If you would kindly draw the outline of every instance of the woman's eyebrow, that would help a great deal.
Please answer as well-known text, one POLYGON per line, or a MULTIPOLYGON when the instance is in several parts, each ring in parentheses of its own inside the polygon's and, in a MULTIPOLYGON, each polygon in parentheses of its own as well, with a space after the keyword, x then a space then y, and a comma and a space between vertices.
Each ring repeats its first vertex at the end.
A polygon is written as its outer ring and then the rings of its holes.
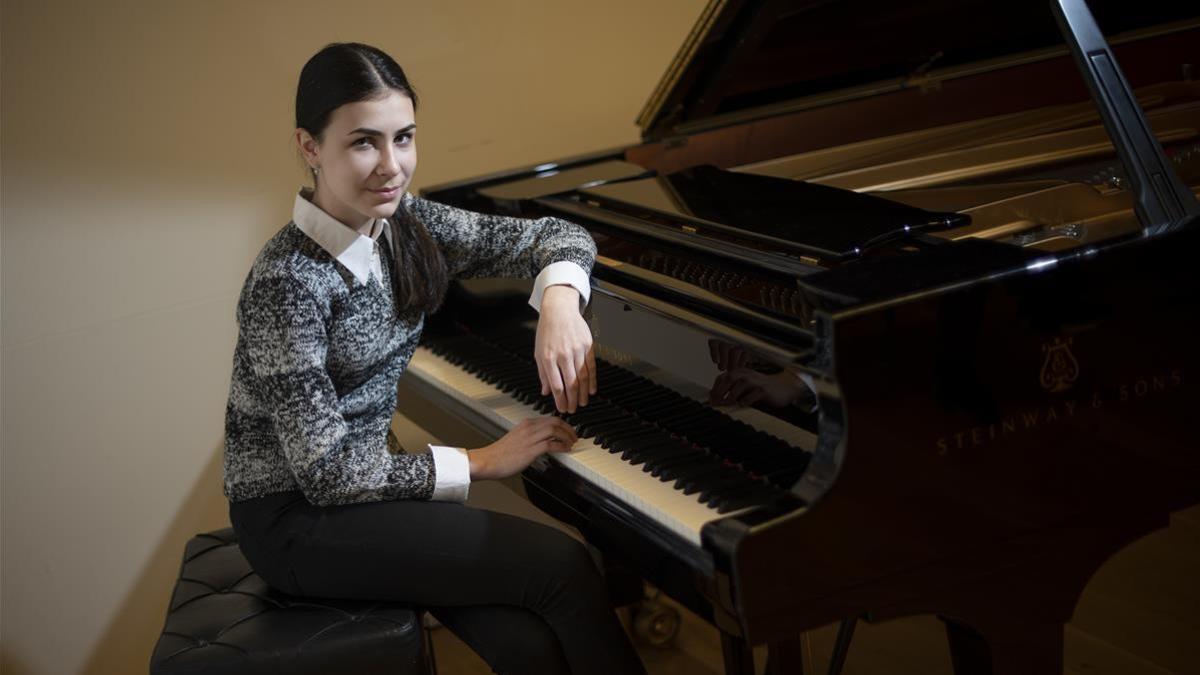
MULTIPOLYGON (((368 128, 361 127, 348 132, 348 135, 363 134, 370 136, 380 136, 384 135, 383 132, 368 128)), ((414 124, 410 124, 396 132, 398 133, 403 133, 414 130, 416 127, 415 122, 414 124)))

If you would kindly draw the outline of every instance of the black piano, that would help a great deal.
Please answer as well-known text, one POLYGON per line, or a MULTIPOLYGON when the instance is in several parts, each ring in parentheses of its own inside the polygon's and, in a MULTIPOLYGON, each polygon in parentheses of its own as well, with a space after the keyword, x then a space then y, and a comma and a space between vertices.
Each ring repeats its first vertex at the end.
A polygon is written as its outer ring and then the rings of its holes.
MULTIPOLYGON (((425 197, 481 211, 567 218, 588 228, 598 246, 589 316, 598 355, 599 396, 568 419, 580 432, 576 451, 543 458, 521 476, 530 502, 575 527, 603 554, 613 576, 644 580, 720 628, 727 673, 753 673, 750 646, 769 644, 771 672, 797 672, 797 639, 802 631, 842 621, 837 668, 855 622, 932 613, 945 621, 955 673, 1061 674, 1063 629, 1093 571, 1128 543, 1166 525, 1170 513, 1200 502, 1200 271, 1200 134, 1200 21, 1195 3, 1056 0, 1052 2, 712 0, 638 120, 645 142, 428 189, 425 197)), ((521 285, 469 280, 454 286, 401 383, 402 401, 424 401, 422 424, 497 437, 522 417, 554 411, 539 389, 532 357, 534 317, 521 285)))

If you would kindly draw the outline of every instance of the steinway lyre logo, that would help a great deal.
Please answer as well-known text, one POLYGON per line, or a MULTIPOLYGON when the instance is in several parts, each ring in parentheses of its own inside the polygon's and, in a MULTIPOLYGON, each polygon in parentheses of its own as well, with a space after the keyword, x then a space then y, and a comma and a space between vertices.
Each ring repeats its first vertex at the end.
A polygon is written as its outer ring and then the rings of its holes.
POLYGON ((1065 391, 1071 387, 1079 375, 1079 365, 1072 353, 1069 346, 1072 342, 1072 338, 1056 338, 1052 343, 1044 344, 1042 348, 1046 354, 1040 375, 1040 382, 1042 387, 1051 393, 1065 391))

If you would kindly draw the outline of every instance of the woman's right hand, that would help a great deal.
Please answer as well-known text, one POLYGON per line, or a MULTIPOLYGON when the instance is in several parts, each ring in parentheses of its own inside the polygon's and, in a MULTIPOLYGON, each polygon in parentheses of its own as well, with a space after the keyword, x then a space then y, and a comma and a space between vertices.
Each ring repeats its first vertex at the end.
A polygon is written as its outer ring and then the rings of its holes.
POLYGON ((543 453, 569 451, 577 439, 574 429, 560 418, 551 416, 524 419, 501 438, 489 445, 468 451, 471 480, 501 479, 519 473, 543 453))

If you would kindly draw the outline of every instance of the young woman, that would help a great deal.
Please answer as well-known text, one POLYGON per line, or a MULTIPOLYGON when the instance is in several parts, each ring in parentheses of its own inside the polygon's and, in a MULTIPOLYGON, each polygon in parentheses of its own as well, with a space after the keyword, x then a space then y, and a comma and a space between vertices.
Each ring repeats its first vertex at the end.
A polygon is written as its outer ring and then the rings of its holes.
POLYGON ((316 186, 297 195, 292 220, 264 245, 245 280, 237 311, 239 328, 226 421, 224 486, 241 549, 257 572, 271 585, 293 594, 405 601, 426 607, 500 673, 638 673, 645 672, 604 596, 601 578, 584 546, 556 530, 518 518, 463 506, 470 481, 515 475, 542 453, 568 450, 577 439, 571 426, 552 416, 526 420, 493 444, 472 450, 435 446, 426 454, 388 454, 387 439, 398 383, 418 342, 425 314, 437 308, 450 278, 480 276, 537 277, 531 302, 540 311, 535 352, 544 395, 553 395, 560 411, 586 404, 596 386, 589 331, 580 314, 596 249, 585 230, 559 219, 526 220, 482 215, 425 201, 406 192, 416 165, 416 95, 398 64, 377 48, 351 43, 328 45, 304 65, 297 90, 295 139, 316 186))

